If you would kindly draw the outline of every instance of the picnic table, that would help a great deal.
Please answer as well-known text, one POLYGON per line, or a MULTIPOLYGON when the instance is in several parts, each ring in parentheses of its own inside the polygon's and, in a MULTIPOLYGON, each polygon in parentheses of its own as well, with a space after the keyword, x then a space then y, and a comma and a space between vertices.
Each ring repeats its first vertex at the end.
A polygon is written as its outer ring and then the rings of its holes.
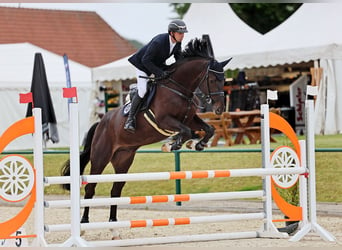
MULTIPOLYGON (((236 144, 248 144, 246 143, 254 144, 261 143, 261 129, 260 125, 261 117, 261 110, 251 110, 249 111, 243 111, 225 112, 220 115, 218 115, 212 112, 198 113, 197 115, 207 123, 215 128, 215 133, 213 137, 211 142, 211 146, 217 146, 219 140, 223 138, 225 142, 225 146, 230 146, 236 144)), ((275 140, 271 135, 271 141, 275 143, 275 140)))

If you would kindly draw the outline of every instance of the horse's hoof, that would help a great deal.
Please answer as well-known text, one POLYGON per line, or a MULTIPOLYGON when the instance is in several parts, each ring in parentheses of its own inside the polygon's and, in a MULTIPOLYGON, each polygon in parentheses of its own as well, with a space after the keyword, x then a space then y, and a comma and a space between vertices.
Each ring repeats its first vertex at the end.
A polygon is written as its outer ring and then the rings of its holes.
POLYGON ((173 145, 172 143, 171 150, 172 151, 173 151, 181 149, 182 145, 181 145, 174 143, 173 145))
POLYGON ((203 143, 197 143, 195 146, 196 151, 203 151, 204 149, 207 145, 205 143, 203 146, 203 143))
POLYGON ((119 236, 114 236, 113 235, 112 240, 121 240, 121 237, 119 236))
POLYGON ((86 218, 82 217, 81 219, 81 223, 89 223, 89 218, 86 218))
POLYGON ((80 235, 81 236, 83 236, 85 234, 85 230, 81 230, 80 235))
POLYGON ((180 147, 172 147, 170 152, 176 151, 180 149, 180 147))
POLYGON ((188 142, 187 140, 186 147, 187 148, 193 150, 197 149, 196 148, 196 144, 198 144, 198 141, 194 140, 189 140, 188 142))

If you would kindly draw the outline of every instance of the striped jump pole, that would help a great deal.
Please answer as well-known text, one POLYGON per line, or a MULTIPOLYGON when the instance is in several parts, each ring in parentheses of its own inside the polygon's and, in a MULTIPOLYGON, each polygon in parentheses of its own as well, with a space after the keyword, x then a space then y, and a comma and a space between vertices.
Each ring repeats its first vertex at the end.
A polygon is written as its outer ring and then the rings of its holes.
MULTIPOLYGON (((185 225, 207 223, 223 222, 232 221, 243 220, 264 219, 264 213, 259 213, 235 214, 218 215, 206 216, 198 216, 190 217, 158 219, 137 220, 125 221, 109 222, 105 222, 81 223, 81 230, 103 229, 126 228, 151 227, 165 226, 176 225, 185 225)), ((68 231, 72 228, 72 224, 59 224, 57 225, 46 225, 44 229, 48 232, 68 231)))
MULTIPOLYGON (((209 193, 211 194, 208 198, 208 193, 184 194, 165 195, 145 196, 130 197, 108 198, 80 199, 80 206, 83 207, 91 206, 94 207, 99 206, 122 205, 147 204, 157 203, 180 202, 200 201, 207 200, 214 201, 234 199, 261 198, 265 195, 263 190, 259 190, 255 191, 226 192, 209 193)), ((43 205, 47 208, 56 208, 71 207, 71 200, 55 200, 53 201, 45 201, 43 205)))
MULTIPOLYGON (((170 180, 181 179, 189 179, 208 178, 231 177, 240 177, 261 176, 261 177, 273 175, 300 174, 305 173, 305 168, 296 167, 291 169, 277 168, 271 168, 267 169, 263 168, 238 169, 224 170, 215 170, 193 171, 167 172, 159 172, 139 173, 117 174, 95 175, 85 175, 81 176, 82 182, 91 183, 117 182, 144 181, 170 180)), ((45 177, 44 180, 45 184, 59 184, 70 183, 71 177, 60 177, 45 177)))

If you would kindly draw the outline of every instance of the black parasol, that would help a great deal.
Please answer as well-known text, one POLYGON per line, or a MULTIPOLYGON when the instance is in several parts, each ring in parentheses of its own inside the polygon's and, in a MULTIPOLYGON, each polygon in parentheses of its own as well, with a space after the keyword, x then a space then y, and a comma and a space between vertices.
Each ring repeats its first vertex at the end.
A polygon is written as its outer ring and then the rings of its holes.
MULTIPOLYGON (((40 52, 35 54, 33 73, 32 81, 31 86, 31 90, 33 98, 34 107, 38 107, 42 109, 42 116, 43 136, 46 141, 50 139, 53 143, 59 143, 59 137, 57 127, 57 123, 54 110, 49 88, 48 85, 43 58, 40 52)), ((29 103, 27 110, 26 117, 32 116, 32 103, 29 103)))

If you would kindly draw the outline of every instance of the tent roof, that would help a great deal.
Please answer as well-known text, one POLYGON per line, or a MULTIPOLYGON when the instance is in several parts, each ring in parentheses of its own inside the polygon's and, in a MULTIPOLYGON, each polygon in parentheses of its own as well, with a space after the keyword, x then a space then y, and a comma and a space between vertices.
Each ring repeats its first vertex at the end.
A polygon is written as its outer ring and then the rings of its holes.
POLYGON ((342 24, 342 3, 304 3, 297 11, 284 22, 260 38, 254 41, 249 46, 245 46, 240 52, 232 55, 228 49, 225 53, 233 56, 233 61, 227 66, 230 68, 256 67, 273 65, 291 63, 296 63, 319 59, 331 59, 342 58, 342 33, 337 30, 342 24))
MULTIPOLYGON (((38 52, 42 54, 46 70, 47 77, 49 84, 61 84, 65 85, 66 79, 63 57, 29 43, 19 43, 15 44, 0 44, 0 84, 1 88, 6 87, 13 87, 13 85, 21 85, 26 84, 30 87, 32 78, 35 52, 36 54, 38 52)), ((91 72, 90 68, 69 59, 69 64, 72 83, 79 84, 91 84, 91 72)))
POLYGON ((131 44, 112 29, 96 12, 88 11, 53 10, 39 9, 0 7, 0 44, 17 43, 28 42, 45 49, 60 55, 67 53, 69 58, 82 64, 91 67, 95 67, 124 57, 132 53, 137 50, 131 44))
POLYGON ((99 67, 93 68, 93 77, 94 81, 107 81, 123 79, 123 80, 128 79, 135 78, 136 76, 136 71, 133 65, 130 63, 128 61, 129 56, 126 57, 121 59, 99 67))

